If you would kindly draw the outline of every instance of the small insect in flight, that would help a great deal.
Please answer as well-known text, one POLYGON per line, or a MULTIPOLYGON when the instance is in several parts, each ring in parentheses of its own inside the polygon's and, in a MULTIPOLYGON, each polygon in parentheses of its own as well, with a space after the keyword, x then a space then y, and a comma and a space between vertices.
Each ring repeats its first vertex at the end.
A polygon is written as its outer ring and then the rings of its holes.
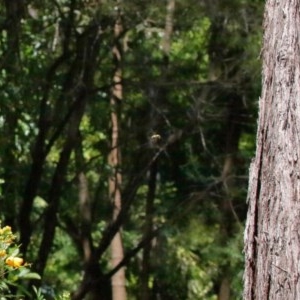
POLYGON ((153 146, 154 145, 158 145, 161 141, 162 139, 160 135, 158 134, 153 134, 150 138, 150 140, 153 146))

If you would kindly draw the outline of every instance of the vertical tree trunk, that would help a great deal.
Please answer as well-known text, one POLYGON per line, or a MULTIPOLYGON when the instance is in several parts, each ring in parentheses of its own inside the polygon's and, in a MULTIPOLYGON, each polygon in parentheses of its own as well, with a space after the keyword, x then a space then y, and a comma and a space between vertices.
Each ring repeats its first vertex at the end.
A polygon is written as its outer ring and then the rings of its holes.
MULTIPOLYGON (((3 136, 11 138, 5 138, 5 146, 3 147, 2 164, 5 166, 9 166, 9 168, 5 168, 3 176, 4 181, 3 188, 3 195, 5 195, 5 201, 1 201, 1 212, 4 213, 5 219, 5 224, 15 227, 16 205, 16 182, 15 178, 17 174, 15 153, 17 153, 15 142, 15 133, 18 121, 16 110, 17 104, 11 105, 8 104, 4 109, 6 116, 3 128, 3 136)), ((2 55, 0 62, 6 74, 6 83, 12 90, 20 85, 17 74, 21 71, 19 41, 21 33, 21 20, 24 13, 24 1, 14 2, 6 0, 4 2, 6 10, 6 27, 6 51, 2 55)), ((19 103, 18 102, 15 97, 9 100, 19 103)))
MULTIPOLYGON (((122 177, 120 168, 121 164, 121 154, 119 142, 119 123, 118 106, 123 97, 122 84, 121 82, 122 78, 121 62, 122 56, 121 47, 119 41, 122 30, 121 18, 119 17, 116 21, 114 32, 115 36, 115 45, 113 49, 113 53, 115 62, 115 71, 113 81, 114 85, 112 89, 112 93, 110 102, 111 106, 111 125, 112 129, 111 146, 111 150, 109 154, 108 161, 112 169, 112 173, 109 179, 109 195, 113 205, 113 219, 115 221, 122 208, 121 189, 122 177)), ((113 275, 111 280, 112 284, 112 300, 126 300, 126 285, 125 268, 121 268, 117 273, 113 275)), ((113 269, 124 257, 123 245, 120 229, 115 235, 111 243, 111 263, 113 269)))
MULTIPOLYGON (((222 187, 220 191, 221 201, 218 200, 220 213, 220 238, 219 242, 221 247, 226 247, 229 241, 236 233, 236 226, 238 218, 233 205, 237 199, 236 195, 237 183, 235 179, 236 175, 239 147, 239 142, 242 132, 241 123, 245 121, 244 117, 247 113, 243 101, 243 96, 247 95, 244 89, 244 83, 247 79, 239 74, 243 73, 239 64, 235 62, 236 58, 244 55, 243 50, 236 45, 232 45, 228 46, 228 41, 225 37, 231 34, 227 21, 228 15, 225 13, 218 14, 212 13, 211 17, 212 23, 210 30, 210 36, 208 48, 208 53, 210 58, 209 71, 209 78, 214 84, 203 89, 203 97, 208 97, 215 98, 215 104, 224 107, 224 122, 223 130, 219 136, 220 140, 219 146, 222 149, 224 158, 222 170, 220 170, 220 178, 222 182, 222 187), (224 82, 229 82, 233 80, 236 82, 234 86, 225 85, 224 82), (236 80, 237 76, 240 79, 236 80)), ((218 291, 218 300, 227 300, 231 299, 231 282, 232 278, 230 261, 228 254, 223 256, 223 262, 219 269, 219 275, 216 284, 218 291)), ((214 3, 210 2, 212 9, 215 13, 220 7, 220 2, 214 3)))
POLYGON ((163 51, 166 56, 169 56, 169 54, 171 46, 171 39, 173 31, 173 26, 175 6, 175 0, 168 0, 166 10, 165 28, 162 44, 162 49, 163 51))
POLYGON ((90 199, 88 179, 84 170, 84 158, 82 144, 82 137, 80 134, 80 141, 78 146, 75 150, 75 156, 77 173, 78 187, 79 212, 80 216, 80 241, 83 254, 83 257, 85 264, 90 261, 93 250, 92 235, 91 237, 92 227, 92 207, 90 199))
POLYGON ((220 286, 218 296, 218 300, 229 300, 230 298, 230 281, 228 277, 223 277, 220 286))
MULTIPOLYGON (((93 78, 95 70, 95 62, 99 48, 99 36, 97 32, 97 27, 92 31, 86 30, 82 35, 78 37, 78 46, 76 56, 70 70, 73 71, 73 75, 80 74, 76 80, 68 82, 64 91, 72 91, 73 94, 70 98, 70 107, 69 111, 70 117, 65 119, 67 123, 64 142, 53 176, 51 184, 48 193, 48 205, 44 215, 43 231, 40 246, 38 252, 37 259, 34 265, 34 270, 41 274, 44 272, 54 239, 58 213, 60 204, 61 193, 67 176, 68 166, 72 153, 78 142, 79 127, 85 111, 88 100, 87 91, 93 87, 93 78), (84 84, 76 90, 79 81, 84 84), (79 63, 80 68, 76 68, 79 63)), ((51 141, 48 142, 51 146, 51 141)))
MULTIPOLYGON (((171 46, 171 39, 173 31, 173 26, 175 6, 175 0, 168 0, 166 7, 165 25, 163 38, 162 41, 162 50, 164 58, 164 62, 161 68, 161 79, 163 80, 168 77, 169 59, 169 54, 171 46)), ((156 189, 156 184, 158 169, 158 159, 152 163, 149 172, 148 191, 146 200, 145 223, 143 231, 143 234, 145 238, 150 235, 153 230, 154 204, 156 189)), ((160 129, 162 126, 161 116, 164 114, 161 112, 164 105, 164 100, 166 97, 167 90, 162 87, 149 87, 149 101, 152 105, 151 118, 150 122, 152 130, 160 129)), ((151 290, 149 284, 149 278, 151 274, 151 265, 152 267, 151 259, 152 243, 147 243, 143 250, 140 281, 140 300, 147 300, 151 299, 151 290)))
POLYGON ((249 207, 245 235, 245 250, 246 262, 244 280, 245 287, 244 294, 244 299, 281 299, 290 300, 300 299, 299 261, 300 253, 300 237, 299 233, 300 223, 300 98, 300 89, 299 80, 300 74, 299 27, 300 21, 299 0, 267 0, 265 10, 263 52, 263 87, 260 101, 256 156, 251 165, 248 197, 249 207))
MULTIPOLYGON (((224 93, 228 99, 227 112, 227 123, 224 127, 224 136, 226 137, 224 151, 224 158, 223 167, 221 175, 221 179, 223 184, 223 198, 220 204, 221 215, 222 215, 220 226, 221 242, 225 246, 228 241, 234 234, 234 227, 237 221, 237 216, 234 210, 233 204, 235 199, 234 192, 237 188, 237 184, 235 180, 235 166, 237 161, 237 157, 239 140, 241 135, 240 124, 243 113, 243 108, 242 97, 233 92, 226 94, 224 93)), ((231 281, 230 266, 227 260, 220 269, 220 276, 218 300, 229 300, 231 297, 230 293, 231 291, 231 281)))
MULTIPOLYGON (((153 230, 153 225, 154 203, 156 190, 157 168, 158 163, 156 159, 151 166, 150 171, 148 183, 148 190, 146 202, 146 206, 145 219, 146 217, 144 228, 144 236, 145 238, 150 235, 153 230)), ((140 280, 140 294, 141 300, 150 300, 149 276, 151 271, 151 253, 152 245, 151 243, 147 243, 143 250, 141 275, 140 280)))
POLYGON ((86 103, 85 94, 81 99, 77 100, 78 104, 76 110, 71 118, 63 148, 60 153, 59 159, 53 175, 51 184, 48 195, 48 206, 45 212, 42 239, 41 244, 39 248, 38 255, 34 268, 39 274, 43 274, 45 269, 48 257, 50 253, 54 238, 57 224, 57 215, 59 207, 61 193, 65 180, 68 164, 73 150, 76 144, 79 127, 82 118, 85 110, 86 103))

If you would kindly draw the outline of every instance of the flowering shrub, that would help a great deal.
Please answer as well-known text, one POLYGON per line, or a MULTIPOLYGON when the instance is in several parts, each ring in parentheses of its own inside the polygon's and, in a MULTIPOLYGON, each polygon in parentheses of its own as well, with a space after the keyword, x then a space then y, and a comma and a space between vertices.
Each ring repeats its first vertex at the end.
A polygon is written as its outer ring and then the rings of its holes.
MULTIPOLYGON (((16 237, 9 226, 2 227, 0 222, 0 294, 1 300, 3 299, 12 298, 11 290, 13 289, 18 292, 22 290, 23 293, 26 293, 26 289, 22 288, 21 280, 26 279, 40 279, 40 276, 36 273, 32 273, 30 270, 30 264, 26 263, 19 253, 19 249, 16 243, 16 237)), ((17 294, 14 298, 20 299, 21 295, 17 294)))

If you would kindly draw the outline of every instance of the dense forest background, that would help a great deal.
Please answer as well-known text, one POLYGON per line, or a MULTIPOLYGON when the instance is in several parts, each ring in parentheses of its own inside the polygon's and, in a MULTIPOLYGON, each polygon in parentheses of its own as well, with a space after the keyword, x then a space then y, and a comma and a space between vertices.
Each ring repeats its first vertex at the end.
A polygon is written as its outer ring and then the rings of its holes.
MULTIPOLYGON (((42 275, 42 280, 20 282, 31 293, 33 285, 38 286, 46 299, 55 299, 67 291, 72 299, 158 299, 187 300, 240 299, 242 294, 243 256, 243 233, 247 207, 246 200, 249 164, 255 149, 256 110, 260 89, 260 50, 264 0, 155 0, 147 1, 77 0, 21 1, 2 0, 0 6, 0 104, 1 194, 0 211, 2 224, 11 226, 18 235, 21 252, 34 271, 42 275)), ((19 293, 13 287, 11 293, 19 293)))

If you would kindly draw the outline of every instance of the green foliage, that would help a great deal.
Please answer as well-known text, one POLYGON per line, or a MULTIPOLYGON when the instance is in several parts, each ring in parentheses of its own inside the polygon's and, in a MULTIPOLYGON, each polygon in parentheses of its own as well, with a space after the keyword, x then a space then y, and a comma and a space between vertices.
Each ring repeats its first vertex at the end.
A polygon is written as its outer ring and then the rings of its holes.
POLYGON ((46 300, 46 299, 43 294, 41 290, 42 289, 38 289, 34 286, 33 285, 33 289, 35 297, 37 300, 46 300))
POLYGON ((15 242, 16 236, 12 232, 9 226, 0 227, 0 278, 1 282, 0 287, 0 295, 1 299, 20 298, 22 294, 24 295, 28 295, 28 291, 24 288, 21 282, 25 280, 32 280, 30 279, 40 280, 41 278, 39 274, 30 271, 30 264, 24 262, 24 259, 20 257, 19 249, 15 242), (17 295, 13 294, 12 289, 17 290, 17 295))
MULTIPOLYGON (((118 112, 121 158, 119 168, 122 178, 122 191, 123 203, 131 206, 122 222, 122 235, 125 252, 130 252, 143 238, 147 221, 151 221, 153 229, 161 228, 150 246, 149 288, 155 296, 167 299, 217 299, 219 285, 226 273, 230 278, 232 299, 240 299, 243 262, 242 249, 242 233, 246 207, 245 200, 248 166, 255 147, 256 105, 260 88, 260 62, 258 58, 261 38, 261 24, 263 1, 236 0, 232 1, 176 1, 168 52, 162 48, 167 34, 166 3, 158 0, 121 2, 109 1, 33 1, 21 7, 14 19, 9 16, 10 3, 0 5, 0 22, 3 29, 0 34, 0 96, 1 100, 0 127, 3 133, 0 138, 1 161, 0 176, 1 217, 4 223, 16 228, 24 242, 28 236, 29 243, 25 256, 34 269, 39 268, 44 254, 40 246, 54 224, 54 237, 50 244, 40 287, 36 286, 32 289, 35 299, 67 299, 82 280, 86 261, 89 257, 85 248, 88 240, 91 251, 95 251, 105 234, 107 226, 111 223, 113 211, 108 190, 108 181, 115 171, 108 162, 112 136, 110 112, 118 112), (152 210, 148 215, 146 211, 149 200, 149 166, 160 147, 152 148, 149 138, 154 132, 162 136, 162 145, 169 143, 158 157, 152 210), (112 49, 116 44, 122 47, 122 84, 123 97, 114 108, 110 104, 111 92, 116 64, 112 49), (117 41, 113 30, 119 13, 124 31, 117 41), (23 226, 25 212, 29 217, 29 227, 23 226), (229 155, 233 160, 228 172, 225 173, 229 155), (79 176, 84 177, 85 187, 80 186, 79 176), (32 205, 21 206, 31 197, 32 205), (74 121, 83 110, 77 127, 74 121)), ((29 279, 38 279, 38 275, 30 271, 29 265, 18 268, 6 266, 4 259, 0 259, 3 279, 0 284, 1 291, 8 293, 12 284, 27 293, 26 285, 29 279)), ((126 266, 128 299, 138 299, 143 256, 140 251, 126 266)), ((109 249, 105 249, 104 254, 95 263, 95 273, 107 274, 111 270, 109 249)), ((3 246, 3 250, 11 251, 4 255, 18 256, 18 247, 3 246)))

